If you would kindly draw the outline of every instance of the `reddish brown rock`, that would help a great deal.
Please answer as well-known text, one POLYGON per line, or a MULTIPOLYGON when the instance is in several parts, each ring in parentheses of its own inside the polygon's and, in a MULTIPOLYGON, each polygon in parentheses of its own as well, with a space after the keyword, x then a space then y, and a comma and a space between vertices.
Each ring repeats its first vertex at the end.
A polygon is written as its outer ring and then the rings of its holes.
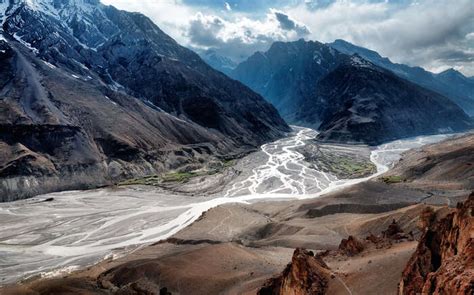
POLYGON ((395 219, 394 219, 390 225, 388 226, 387 230, 383 231, 382 234, 384 238, 396 239, 400 234, 403 234, 403 231, 395 219))
POLYGON ((363 251, 365 247, 364 247, 363 243, 356 238, 352 236, 349 236, 348 239, 343 239, 340 244, 339 247, 339 252, 348 256, 353 256, 358 254, 363 251))
POLYGON ((370 234, 366 237, 366 241, 370 242, 374 244, 377 244, 383 241, 383 238, 373 235, 375 234, 370 234))
POLYGON ((419 224, 419 228, 422 230, 424 230, 432 224, 436 216, 436 214, 433 209, 432 207, 425 207, 420 216, 419 224))
POLYGON ((328 267, 320 257, 314 257, 312 252, 302 249, 296 249, 293 255, 291 263, 287 265, 283 273, 278 276, 268 280, 262 288, 258 292, 259 295, 321 295, 326 293, 330 272, 328 267))
POLYGON ((474 193, 472 193, 466 202, 458 205, 455 211, 439 221, 432 222, 426 229, 415 252, 409 261, 403 273, 399 288, 399 294, 474 294, 474 193))

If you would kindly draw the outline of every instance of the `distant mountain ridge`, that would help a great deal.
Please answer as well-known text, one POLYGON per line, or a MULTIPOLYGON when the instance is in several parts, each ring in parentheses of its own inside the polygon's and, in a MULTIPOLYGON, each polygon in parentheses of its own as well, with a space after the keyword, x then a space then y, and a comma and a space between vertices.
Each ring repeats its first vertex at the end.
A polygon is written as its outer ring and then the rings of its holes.
MULTIPOLYGON (((439 94, 400 78, 392 73, 364 60, 359 55, 353 55, 350 60, 343 63, 321 80, 317 92, 317 97, 323 100, 327 99, 331 102, 322 113, 322 122, 319 128, 321 132, 317 138, 329 141, 348 142, 360 142, 375 145, 402 138, 431 134, 457 132, 465 130, 472 127, 471 120, 460 108, 445 97, 439 94)), ((315 110, 315 105, 309 104, 301 107, 305 115, 315 110)))
POLYGON ((318 116, 309 121, 302 121, 298 114, 302 103, 312 99, 317 87, 317 82, 323 77, 336 68, 346 57, 330 47, 316 41, 307 41, 301 40, 293 42, 275 42, 267 52, 257 52, 239 65, 231 74, 232 77, 242 82, 271 102, 285 119, 292 124, 302 124, 312 127, 318 128, 320 121, 318 116))
POLYGON ((210 49, 202 52, 197 51, 202 59, 208 64, 215 69, 229 75, 232 71, 236 67, 238 63, 235 62, 231 59, 227 57, 221 55, 214 50, 210 49))
POLYGON ((244 83, 274 104, 281 114, 289 123, 303 125, 319 129, 319 139, 344 142, 361 142, 371 144, 376 144, 400 138, 426 134, 432 134, 465 130, 472 127, 471 119, 453 102, 440 94, 430 91, 407 80, 398 77, 390 71, 383 68, 357 54, 351 56, 340 52, 332 47, 319 42, 299 40, 294 42, 275 42, 267 52, 257 52, 242 63, 232 72, 231 76, 244 83))
POLYGON ((387 58, 382 56, 375 51, 361 47, 340 39, 326 45, 328 45, 342 53, 351 55, 356 53, 362 57, 381 67, 391 71, 400 77, 408 80, 429 89, 437 92, 451 99, 463 109, 469 115, 474 116, 474 81, 461 73, 453 69, 449 69, 438 74, 434 74, 419 67, 412 67, 402 64, 393 63, 387 58))
POLYGON ((271 105, 244 85, 211 68, 195 53, 179 44, 163 32, 149 19, 141 14, 122 11, 102 4, 97 0, 0 0, 0 13, 3 25, 0 31, 0 130, 0 202, 56 190, 86 188, 111 183, 123 179, 158 173, 184 166, 195 167, 210 157, 230 156, 249 151, 268 141, 284 136, 290 129, 271 105))

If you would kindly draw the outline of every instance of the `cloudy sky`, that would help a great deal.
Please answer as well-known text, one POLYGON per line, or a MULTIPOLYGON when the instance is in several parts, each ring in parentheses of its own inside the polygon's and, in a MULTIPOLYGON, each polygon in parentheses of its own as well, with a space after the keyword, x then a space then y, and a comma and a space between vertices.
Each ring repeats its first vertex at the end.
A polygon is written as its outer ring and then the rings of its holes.
POLYGON ((213 49, 223 55, 238 61, 258 50, 265 50, 276 40, 289 41, 301 38, 326 42, 342 39, 377 51, 393 61, 421 66, 436 72, 452 67, 469 76, 474 76, 474 1, 468 0, 283 0, 101 0, 106 4, 111 4, 122 9, 141 12, 152 18, 163 30, 185 46, 197 49, 213 49))

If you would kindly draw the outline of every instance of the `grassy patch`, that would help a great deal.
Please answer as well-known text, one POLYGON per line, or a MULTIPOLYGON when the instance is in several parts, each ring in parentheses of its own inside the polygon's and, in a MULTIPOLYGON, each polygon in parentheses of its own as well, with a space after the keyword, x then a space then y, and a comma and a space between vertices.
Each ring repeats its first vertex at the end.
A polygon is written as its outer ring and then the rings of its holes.
POLYGON ((376 172, 376 167, 372 162, 363 160, 346 157, 325 157, 327 158, 319 159, 318 166, 323 170, 334 174, 340 178, 358 178, 372 174, 376 172))
POLYGON ((159 186, 160 184, 172 182, 183 183, 189 181, 193 177, 200 175, 202 173, 190 172, 172 172, 160 176, 156 175, 139 178, 131 179, 120 182, 118 185, 122 186, 133 185, 144 185, 159 186))
POLYGON ((171 172, 173 173, 168 173, 163 175, 162 178, 163 182, 179 182, 181 183, 186 182, 193 177, 197 176, 202 175, 201 173, 191 172, 171 172))
POLYGON ((213 175, 218 173, 227 168, 234 166, 236 162, 235 160, 223 160, 219 166, 205 170, 197 170, 189 172, 171 172, 160 175, 155 175, 132 179, 126 180, 118 183, 119 186, 136 185, 145 185, 158 186, 169 183, 184 183, 195 177, 200 176, 213 175))
POLYGON ((345 159, 336 164, 336 168, 338 168, 349 174, 354 173, 369 172, 373 172, 374 170, 374 166, 372 163, 368 162, 359 162, 353 161, 346 159, 345 159))
POLYGON ((391 175, 393 176, 381 177, 382 181, 388 184, 392 184, 404 182, 407 180, 403 177, 398 175, 391 175))
POLYGON ((236 160, 226 160, 222 161, 222 163, 224 168, 228 168, 234 166, 236 164, 236 160))

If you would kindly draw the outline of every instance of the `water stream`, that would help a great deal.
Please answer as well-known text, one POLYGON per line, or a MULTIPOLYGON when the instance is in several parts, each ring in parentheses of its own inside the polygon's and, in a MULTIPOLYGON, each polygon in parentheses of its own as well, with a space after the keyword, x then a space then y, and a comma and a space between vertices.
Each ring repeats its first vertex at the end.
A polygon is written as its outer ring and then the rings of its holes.
POLYGON ((141 187, 111 188, 86 191, 73 191, 48 194, 34 199, 0 204, 0 284, 10 283, 26 277, 39 274, 54 275, 61 271, 68 271, 95 263, 111 255, 122 255, 138 247, 170 237, 196 220, 206 211, 217 206, 230 203, 247 203, 265 200, 281 200, 314 198, 318 196, 377 176, 387 171, 398 159, 402 152, 444 139, 445 135, 419 137, 391 142, 372 149, 370 158, 377 168, 377 173, 366 178, 347 180, 341 180, 333 175, 318 170, 305 161, 303 155, 296 150, 305 145, 305 141, 315 137, 318 133, 312 129, 296 127, 294 133, 288 137, 262 146, 260 152, 249 156, 256 164, 226 187, 221 194, 194 197, 172 194, 155 188, 141 187), (53 202, 37 202, 49 198, 54 198, 53 202))

